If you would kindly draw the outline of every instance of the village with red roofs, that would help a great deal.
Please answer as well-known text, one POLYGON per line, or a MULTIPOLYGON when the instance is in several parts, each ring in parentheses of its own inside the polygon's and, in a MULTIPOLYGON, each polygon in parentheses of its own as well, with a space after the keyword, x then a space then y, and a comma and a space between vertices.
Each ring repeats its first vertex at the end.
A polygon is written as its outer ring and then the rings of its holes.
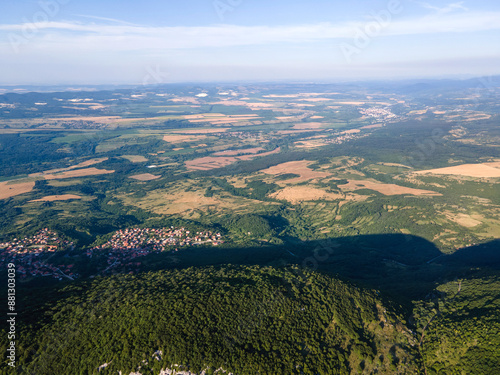
MULTIPOLYGON (((133 228, 116 231, 110 240, 101 245, 92 247, 84 251, 87 258, 102 257, 106 258, 106 268, 99 273, 110 273, 114 271, 126 269, 130 273, 137 273, 141 264, 137 259, 152 253, 167 251, 177 252, 180 248, 210 244, 216 246, 224 243, 221 233, 209 231, 192 232, 183 227, 179 228, 172 227, 159 229, 151 228, 133 228)), ((74 250, 74 243, 64 240, 54 231, 44 228, 31 237, 26 237, 22 239, 15 238, 9 242, 0 243, 0 266, 5 268, 7 264, 12 263, 16 265, 17 274, 20 279, 35 277, 50 277, 60 280, 66 279, 73 280, 80 275, 73 270, 74 264, 53 264, 51 259, 58 251, 74 250)))
POLYGON ((31 237, 26 237, 22 239, 15 238, 11 241, 0 244, 0 266, 3 267, 10 263, 15 264, 18 277, 22 279, 40 276, 51 277, 61 280, 65 278, 72 280, 78 276, 72 270, 74 264, 64 265, 57 265, 49 263, 46 254, 53 254, 58 251, 64 250, 73 249, 74 244, 59 237, 57 233, 46 228, 44 228, 31 237))

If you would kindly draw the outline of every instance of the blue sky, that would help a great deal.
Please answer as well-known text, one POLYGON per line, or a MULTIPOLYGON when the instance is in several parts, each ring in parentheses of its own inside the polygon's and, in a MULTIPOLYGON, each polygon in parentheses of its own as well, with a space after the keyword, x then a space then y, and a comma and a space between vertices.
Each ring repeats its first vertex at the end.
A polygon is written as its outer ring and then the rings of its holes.
POLYGON ((492 0, 444 1, 392 0, 376 1, 299 0, 151 0, 139 2, 135 0, 39 0, 3 0, 0 16, 0 84, 147 84, 192 81, 274 80, 325 81, 492 75, 500 73, 500 2, 492 0))

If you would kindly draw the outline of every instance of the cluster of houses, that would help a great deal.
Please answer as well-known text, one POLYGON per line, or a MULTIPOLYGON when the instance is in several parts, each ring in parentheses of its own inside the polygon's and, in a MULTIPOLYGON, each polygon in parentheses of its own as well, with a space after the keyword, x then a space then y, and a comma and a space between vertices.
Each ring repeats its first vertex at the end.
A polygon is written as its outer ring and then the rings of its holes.
MULTIPOLYGON (((184 228, 171 227, 158 229, 150 228, 135 228, 120 230, 115 233, 110 240, 103 244, 86 250, 86 255, 91 258, 95 256, 104 256, 107 263, 103 272, 120 269, 121 271, 126 270, 132 273, 139 270, 140 263, 137 258, 156 252, 167 251, 177 252, 180 247, 186 247, 207 244, 216 246, 224 242, 220 233, 210 231, 198 232, 192 232, 184 228)), ((61 280, 65 278, 72 280, 79 276, 74 270, 74 264, 56 264, 53 260, 54 255, 57 251, 75 248, 73 243, 62 239, 54 232, 45 227, 33 236, 20 239, 15 238, 11 241, 0 244, 0 267, 6 267, 10 263, 15 264, 17 277, 21 279, 32 277, 50 277, 61 280)))
POLYGON ((73 280, 79 276, 78 274, 74 273, 72 269, 75 264, 63 265, 55 265, 38 259, 31 255, 24 258, 22 264, 16 267, 16 273, 20 279, 24 279, 30 277, 38 277, 36 276, 51 277, 60 280, 66 279, 73 280))
POLYGON ((90 248, 86 251, 86 255, 89 257, 106 255, 107 259, 107 267, 103 272, 109 271, 118 268, 126 268, 132 273, 142 264, 136 259, 154 252, 168 251, 177 252, 179 248, 204 244, 211 244, 216 246, 224 242, 221 234, 209 231, 201 232, 192 232, 183 227, 179 228, 172 227, 158 229, 150 228, 133 228, 116 231, 110 240, 101 245, 90 248))
POLYGON ((396 115, 389 110, 391 109, 383 108, 358 108, 358 110, 361 114, 378 119, 385 119, 385 120, 398 118, 397 117, 397 115, 396 115))
POLYGON ((73 279, 78 276, 72 270, 74 264, 64 265, 56 265, 48 262, 50 255, 60 250, 73 249, 74 243, 61 239, 58 234, 45 227, 32 237, 27 237, 20 239, 15 238, 12 240, 4 243, 0 243, 0 266, 3 267, 10 263, 15 264, 17 277, 24 279, 28 277, 39 277, 37 276, 52 277, 58 279, 66 278, 73 279))
POLYGON ((323 141, 326 143, 333 144, 339 144, 339 145, 345 142, 350 141, 357 139, 363 138, 369 135, 365 134, 360 134, 362 135, 355 133, 347 133, 340 135, 337 137, 331 139, 327 139, 323 141))

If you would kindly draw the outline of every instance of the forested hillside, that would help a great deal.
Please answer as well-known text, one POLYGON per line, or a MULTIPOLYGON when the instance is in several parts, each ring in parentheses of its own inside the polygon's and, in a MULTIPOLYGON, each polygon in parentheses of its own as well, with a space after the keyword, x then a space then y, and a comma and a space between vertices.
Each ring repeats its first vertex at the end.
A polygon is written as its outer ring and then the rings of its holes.
POLYGON ((133 371, 158 374, 160 370, 176 364, 195 372, 208 368, 212 370, 222 368, 236 374, 276 374, 417 373, 420 367, 417 355, 416 338, 391 311, 387 311, 374 292, 360 289, 330 277, 292 267, 280 269, 265 267, 224 266, 144 273, 138 276, 124 275, 73 284, 51 291, 48 298, 40 298, 38 293, 27 294, 24 301, 26 312, 21 332, 23 338, 19 353, 21 374, 116 374, 118 370, 128 374, 133 371))

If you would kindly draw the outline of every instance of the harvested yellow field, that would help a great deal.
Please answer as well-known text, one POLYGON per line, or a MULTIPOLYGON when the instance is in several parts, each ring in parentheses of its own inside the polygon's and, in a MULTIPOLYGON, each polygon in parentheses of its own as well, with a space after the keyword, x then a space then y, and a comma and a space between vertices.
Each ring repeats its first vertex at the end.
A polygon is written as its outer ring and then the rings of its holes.
POLYGON ((373 190, 385 195, 395 195, 408 194, 418 196, 441 196, 442 194, 432 191, 405 187, 394 184, 387 184, 375 181, 365 180, 348 180, 349 182, 344 185, 337 185, 344 191, 353 191, 361 189, 366 189, 373 190))
MULTIPOLYGON (((223 101, 214 102, 209 104, 217 105, 216 104, 220 105, 233 106, 246 106, 248 103, 242 100, 221 100, 223 101)), ((250 99, 248 98, 241 98, 244 99, 250 99)))
MULTIPOLYGON (((356 101, 339 101, 341 102, 336 102, 336 104, 343 105, 362 105, 366 104, 366 102, 356 101)), ((386 102, 385 104, 387 104, 386 102)))
POLYGON ((265 95, 262 97, 271 98, 289 98, 308 97, 316 96, 333 95, 340 95, 340 93, 300 93, 298 94, 273 94, 265 95))
POLYGON ((171 143, 196 142, 207 138, 207 136, 201 135, 165 135, 163 138, 164 141, 171 143))
POLYGON ((277 116, 276 118, 277 120, 286 121, 299 120, 298 116, 277 116))
POLYGON ((229 116, 225 116, 217 118, 205 119, 195 119, 189 120, 189 122, 194 123, 199 123, 208 122, 213 125, 219 124, 230 123, 238 122, 246 120, 252 120, 260 118, 256 115, 247 115, 249 116, 239 117, 229 116))
POLYGON ((210 156, 196 159, 185 162, 186 167, 191 170, 208 170, 220 168, 224 167, 238 161, 245 160, 251 160, 256 157, 264 156, 280 152, 280 147, 274 150, 269 152, 257 154, 255 153, 243 155, 235 156, 210 156))
POLYGON ((491 115, 485 114, 477 114, 469 116, 466 119, 466 121, 474 121, 483 120, 487 120, 491 118, 491 115))
POLYGON ((483 224, 482 223, 481 219, 485 218, 479 215, 474 215, 472 216, 467 214, 461 213, 458 214, 450 212, 445 212, 446 217, 450 220, 464 227, 469 228, 475 227, 481 224, 483 224))
POLYGON ((122 155, 121 157, 133 163, 137 163, 146 162, 149 160, 143 156, 139 155, 122 155))
POLYGON ((263 153, 257 154, 241 155, 237 157, 240 160, 251 160, 256 157, 260 157, 278 153, 281 151, 280 147, 278 147, 278 148, 272 151, 267 152, 263 153))
POLYGON ((89 103, 92 104, 89 108, 94 110, 107 108, 109 106, 106 106, 102 104, 94 103, 89 103))
POLYGON ((252 148, 237 150, 230 150, 222 151, 215 153, 214 154, 214 155, 219 156, 232 156, 246 154, 256 154, 259 152, 265 150, 261 147, 254 147, 256 148, 252 148))
POLYGON ((125 203, 140 207, 145 210, 160 214, 175 215, 180 215, 183 217, 196 217, 196 212, 209 210, 218 212, 230 210, 231 212, 244 211, 255 205, 257 201, 241 197, 220 196, 204 197, 204 189, 199 191, 175 191, 157 190, 148 194, 146 197, 136 201, 129 201, 128 197, 123 197, 125 203))
POLYGON ((296 134, 312 132, 322 131, 325 129, 306 129, 302 130, 282 130, 275 132, 278 134, 296 134))
POLYGON ((397 163, 387 163, 381 162, 376 164, 382 165, 394 167, 399 167, 404 168, 411 169, 411 167, 401 164, 397 163))
POLYGON ((498 168, 500 169, 500 161, 494 161, 496 162, 492 162, 484 163, 484 164, 491 167, 498 168))
POLYGON ((315 105, 314 104, 298 103, 291 103, 289 104, 297 107, 315 107, 315 105))
POLYGON ((246 106, 252 109, 256 109, 267 108, 273 107, 276 105, 272 103, 246 103, 246 106))
POLYGON ((80 116, 76 117, 72 117, 48 118, 47 121, 89 121, 108 124, 115 122, 118 120, 123 119, 119 116, 80 116))
POLYGON ((81 196, 70 194, 67 194, 63 195, 56 195, 48 196, 38 199, 29 201, 32 202, 44 202, 63 201, 75 199, 81 199, 81 196))
POLYGON ((263 97, 270 98, 296 98, 301 96, 301 94, 284 94, 280 95, 276 94, 272 94, 268 95, 263 95, 263 97))
POLYGON ((218 113, 205 113, 207 114, 187 115, 183 116, 183 117, 191 122, 196 122, 190 120, 202 120, 207 119, 205 120, 211 121, 219 119, 245 118, 250 117, 252 118, 259 117, 257 114, 235 115, 229 115, 218 113))
POLYGON ((234 157, 213 157, 210 156, 187 161, 185 163, 186 167, 191 170, 208 170, 220 168, 224 167, 233 163, 240 160, 234 157))
POLYGON ((229 116, 229 118, 214 120, 209 120, 210 124, 215 125, 223 124, 238 123, 245 123, 245 125, 249 122, 245 120, 254 120, 259 118, 261 117, 253 117, 247 116, 249 117, 231 118, 229 116))
POLYGON ((108 106, 99 103, 87 102, 83 103, 73 103, 73 105, 78 106, 87 106, 91 109, 102 109, 107 107, 108 106))
POLYGON ((192 211, 198 209, 202 209, 207 208, 210 206, 215 206, 219 207, 224 206, 223 202, 219 199, 215 197, 205 197, 202 193, 198 192, 182 192, 174 195, 172 200, 162 209, 162 213, 169 214, 179 214, 188 211, 192 211))
POLYGON ((368 125, 360 128, 361 129, 368 129, 379 128, 383 127, 383 124, 376 124, 372 125, 368 125))
POLYGON ((485 163, 481 164, 467 164, 450 167, 414 172, 414 173, 419 175, 430 174, 449 175, 462 176, 484 178, 493 178, 500 177, 500 168, 498 163, 485 163))
POLYGON ((307 180, 325 178, 331 176, 331 173, 317 171, 310 169, 308 166, 313 163, 313 161, 303 160, 298 161, 293 161, 280 164, 260 171, 266 174, 274 175, 278 175, 290 173, 297 174, 301 177, 294 178, 286 181, 288 183, 293 183, 307 181, 307 180))
POLYGON ((278 199, 287 201, 294 204, 299 203, 304 201, 327 200, 331 201, 335 200, 339 200, 344 198, 344 196, 340 194, 329 193, 324 191, 320 189, 315 188, 306 186, 288 186, 283 189, 276 192, 270 195, 272 197, 278 199))
POLYGON ((43 177, 48 180, 59 179, 71 178, 76 177, 80 177, 96 175, 101 175, 114 173, 114 170, 109 170, 93 168, 87 168, 85 169, 73 170, 55 174, 44 174, 43 177))
POLYGON ((196 119, 200 119, 214 117, 224 117, 225 115, 221 113, 206 113, 202 114, 198 114, 188 115, 184 115, 183 118, 189 120, 196 119))
POLYGON ((32 191, 35 185, 35 182, 27 182, 15 183, 7 181, 5 182, 0 182, 0 199, 6 199, 15 196, 30 192, 32 191))
POLYGON ((202 129, 197 129, 181 130, 173 131, 173 133, 184 134, 201 134, 201 135, 205 134, 220 133, 225 132, 230 128, 218 128, 212 129, 200 128, 202 129))
POLYGON ((103 162, 104 161, 109 160, 107 159, 109 158, 106 157, 102 158, 97 158, 88 160, 80 163, 76 165, 65 168, 61 168, 57 169, 49 170, 39 173, 35 173, 29 174, 29 177, 42 177, 46 174, 52 174, 67 171, 74 169, 83 168, 92 165, 98 164, 103 162))
POLYGON ((161 177, 162 176, 158 176, 148 173, 143 173, 145 174, 139 174, 128 177, 139 181, 149 181, 157 179, 161 177))
POLYGON ((330 101, 334 99, 330 98, 305 98, 303 99, 297 99, 300 101, 315 102, 330 101))
POLYGON ((78 164, 74 166, 69 167, 68 169, 75 169, 79 168, 88 167, 88 166, 98 164, 108 160, 108 157, 103 157, 105 158, 97 158, 88 160, 78 164))
POLYGON ((293 129, 301 130, 306 129, 320 129, 324 124, 320 122, 311 122, 307 123, 295 123, 293 129))
POLYGON ((299 141, 294 143, 294 146, 298 148, 315 148, 324 146, 328 144, 324 141, 318 140, 311 140, 307 141, 299 141))

